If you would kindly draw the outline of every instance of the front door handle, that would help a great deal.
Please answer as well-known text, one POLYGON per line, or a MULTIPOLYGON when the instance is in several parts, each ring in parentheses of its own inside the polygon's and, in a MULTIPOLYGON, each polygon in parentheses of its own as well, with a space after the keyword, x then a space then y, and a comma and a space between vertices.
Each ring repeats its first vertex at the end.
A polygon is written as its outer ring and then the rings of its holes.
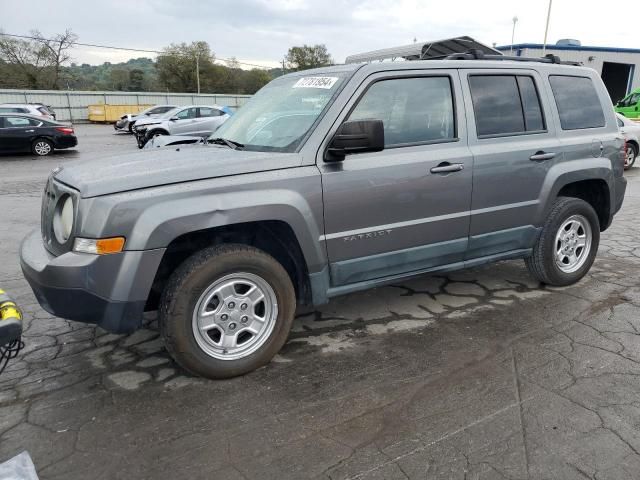
POLYGON ((458 172, 464 169, 464 164, 458 163, 452 164, 447 162, 443 162, 437 166, 430 169, 430 172, 434 174, 458 172))
POLYGON ((33 130, 25 130, 25 133, 32 133, 35 131, 33 130))
POLYGON ((544 161, 553 159, 556 155, 557 154, 553 152, 549 152, 539 151, 530 157, 531 162, 532 161, 544 161))

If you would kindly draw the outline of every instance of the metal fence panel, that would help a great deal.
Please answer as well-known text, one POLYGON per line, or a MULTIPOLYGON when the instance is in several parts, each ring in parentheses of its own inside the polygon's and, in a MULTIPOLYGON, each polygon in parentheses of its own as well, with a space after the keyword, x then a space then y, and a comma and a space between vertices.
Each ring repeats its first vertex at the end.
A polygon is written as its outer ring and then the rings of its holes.
POLYGON ((187 105, 193 104, 198 105, 216 104, 236 109, 243 105, 252 96, 248 95, 171 93, 153 92, 109 92, 75 91, 27 90, 0 89, 0 103, 42 103, 53 107, 59 120, 79 123, 88 121, 88 106, 98 104, 121 105, 145 105, 164 104, 187 105))

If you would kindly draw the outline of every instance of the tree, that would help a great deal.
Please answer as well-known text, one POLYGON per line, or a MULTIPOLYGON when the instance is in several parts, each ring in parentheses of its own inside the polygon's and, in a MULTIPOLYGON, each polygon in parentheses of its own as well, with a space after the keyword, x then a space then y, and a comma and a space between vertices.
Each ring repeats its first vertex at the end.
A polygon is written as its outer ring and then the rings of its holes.
POLYGON ((37 30, 32 31, 32 35, 37 43, 39 43, 47 53, 50 68, 53 72, 52 81, 52 89, 59 89, 59 80, 62 65, 72 58, 68 51, 79 38, 69 28, 63 34, 57 34, 52 38, 46 38, 37 30))
POLYGON ((183 43, 179 44, 172 44, 164 49, 164 52, 158 56, 156 66, 160 83, 167 89, 171 91, 186 92, 194 92, 197 90, 196 67, 196 60, 199 64, 199 68, 201 73, 212 67, 215 60, 215 56, 211 51, 207 42, 201 41, 197 41, 190 44, 183 43))
POLYGON ((36 30, 31 32, 31 39, 22 39, 14 38, 0 34, 0 59, 14 66, 16 71, 20 72, 24 84, 29 88, 48 88, 59 89, 59 79, 63 64, 71 58, 68 51, 78 38, 71 30, 67 30, 62 34, 58 34, 51 38, 44 38, 40 32, 36 30))
POLYGON ((271 77, 267 71, 259 69, 253 69, 244 73, 242 80, 242 92, 246 94, 253 94, 256 92, 271 80, 271 77))
POLYGON ((302 70, 331 65, 333 61, 324 44, 309 46, 305 44, 301 47, 295 46, 289 49, 285 59, 288 68, 296 70, 302 70))
POLYGON ((129 83, 129 79, 130 75, 128 71, 124 69, 112 69, 110 72, 110 77, 111 89, 121 91, 126 90, 129 83))
POLYGON ((135 68, 129 71, 129 80, 128 84, 130 91, 139 91, 143 90, 143 88, 145 81, 145 75, 143 70, 135 68))
POLYGON ((19 82, 28 88, 35 89, 43 86, 43 71, 49 66, 48 59, 48 52, 39 44, 35 42, 2 35, 0 31, 0 58, 13 67, 13 71, 22 77, 19 82))

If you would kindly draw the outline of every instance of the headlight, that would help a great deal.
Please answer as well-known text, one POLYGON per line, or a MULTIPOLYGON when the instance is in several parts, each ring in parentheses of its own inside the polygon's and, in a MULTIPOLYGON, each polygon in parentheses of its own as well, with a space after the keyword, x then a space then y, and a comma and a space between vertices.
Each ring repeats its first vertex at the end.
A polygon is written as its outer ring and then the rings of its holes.
POLYGON ((57 242, 64 245, 69 239, 73 230, 74 218, 74 209, 73 200, 70 195, 66 194, 59 199, 54 212, 53 221, 53 229, 57 242))

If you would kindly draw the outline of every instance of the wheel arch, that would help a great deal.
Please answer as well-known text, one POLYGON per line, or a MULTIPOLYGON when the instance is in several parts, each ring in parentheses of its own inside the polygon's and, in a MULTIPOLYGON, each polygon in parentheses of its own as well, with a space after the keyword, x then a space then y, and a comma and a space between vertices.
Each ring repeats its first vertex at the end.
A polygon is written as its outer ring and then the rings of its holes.
POLYGON ((263 220, 224 225, 185 233, 175 238, 170 242, 165 251, 155 276, 147 302, 146 310, 152 310, 156 308, 162 292, 171 274, 179 265, 196 252, 211 246, 223 244, 239 244, 252 246, 266 252, 277 260, 286 270, 294 286, 298 302, 302 304, 311 304, 311 290, 308 267, 298 239, 292 227, 282 220, 263 220))

